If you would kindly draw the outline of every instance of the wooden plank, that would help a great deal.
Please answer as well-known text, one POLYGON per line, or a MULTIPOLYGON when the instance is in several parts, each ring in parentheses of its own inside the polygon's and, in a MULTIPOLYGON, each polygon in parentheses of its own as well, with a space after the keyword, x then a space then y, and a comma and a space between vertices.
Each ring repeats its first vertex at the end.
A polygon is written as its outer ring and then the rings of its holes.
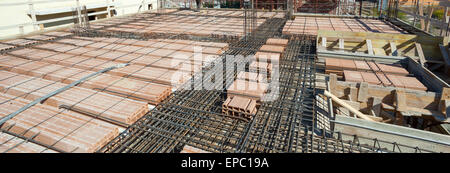
POLYGON ((415 45, 418 57, 419 57, 419 62, 423 67, 425 63, 426 62, 422 47, 420 43, 415 43, 415 45))
POLYGON ((450 85, 431 72, 431 71, 425 68, 416 61, 414 60, 410 57, 407 58, 408 62, 407 70, 411 73, 430 90, 436 92, 441 92, 443 87, 450 87, 450 85))
POLYGON ((407 111, 407 107, 406 100, 405 92, 404 90, 400 90, 396 89, 395 92, 395 96, 396 110, 399 111, 407 111))
POLYGON ((350 92, 348 96, 349 96, 349 100, 353 101, 354 99, 356 102, 358 95, 358 88, 354 87, 351 87, 350 90, 350 92))
POLYGON ((373 53, 376 55, 386 56, 386 53, 384 49, 382 48, 373 48, 373 53))
POLYGON ((368 83, 364 82, 361 82, 359 86, 358 97, 358 101, 361 102, 365 102, 367 101, 368 93, 368 83))
MULTIPOLYGON (((419 10, 419 16, 424 16, 423 11, 423 2, 422 4, 419 0, 419 6, 418 4, 419 10)), ((424 30, 425 28, 425 20, 424 18, 420 18, 420 24, 421 30, 424 30)))
POLYGON ((322 37, 322 44, 321 42, 322 47, 326 47, 327 43, 327 38, 326 37, 322 37))
POLYGON ((334 93, 335 87, 336 89, 337 81, 337 75, 333 73, 332 74, 331 73, 329 77, 330 83, 329 81, 330 87, 330 92, 333 93, 334 93))
POLYGON ((369 55, 373 55, 374 53, 372 43, 373 42, 369 39, 367 39, 366 42, 368 53, 369 55))
POLYGON ((377 97, 373 97, 372 100, 372 109, 374 113, 374 116, 380 116, 381 109, 381 105, 382 101, 381 99, 377 97))
POLYGON ((450 88, 443 88, 440 99, 438 107, 438 111, 445 113, 445 115, 444 113, 445 118, 449 118, 450 112, 450 88))
POLYGON ((389 43, 391 51, 391 56, 399 56, 397 48, 395 42, 391 42, 389 43))

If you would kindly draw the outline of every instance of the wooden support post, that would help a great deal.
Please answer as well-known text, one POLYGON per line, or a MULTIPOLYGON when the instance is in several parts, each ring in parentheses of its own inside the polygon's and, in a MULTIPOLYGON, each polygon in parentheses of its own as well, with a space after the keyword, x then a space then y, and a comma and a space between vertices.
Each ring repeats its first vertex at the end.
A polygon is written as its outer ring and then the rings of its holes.
POLYGON ((406 98, 405 94, 406 95, 404 90, 400 90, 396 89, 395 92, 395 96, 396 110, 399 111, 407 111, 406 98))
POLYGON ((343 38, 339 38, 339 51, 344 51, 344 39, 343 38))
POLYGON ((445 67, 445 72, 446 74, 450 74, 450 61, 449 52, 447 51, 447 47, 441 44, 439 45, 442 56, 445 64, 444 69, 445 67))
POLYGON ((422 48, 420 43, 415 43, 415 45, 418 57, 419 57, 419 62, 423 67, 424 65, 426 62, 426 61, 422 48))
POLYGON ((380 116, 381 109, 381 105, 382 101, 381 99, 376 97, 372 97, 372 110, 374 114, 374 116, 380 116))
POLYGON ((327 91, 324 91, 324 95, 328 97, 332 98, 332 100, 343 107, 347 109, 351 112, 355 114, 356 116, 365 120, 371 121, 375 121, 367 115, 366 115, 355 109, 351 106, 346 103, 334 95, 327 91))
POLYGON ((372 43, 370 39, 367 39, 366 42, 368 53, 369 55, 373 55, 374 53, 372 43))
POLYGON ((449 7, 444 7, 444 15, 442 19, 442 24, 441 29, 440 36, 447 36, 445 35, 448 28, 448 24, 447 24, 448 22, 447 17, 448 19, 447 15, 449 11, 449 7))
POLYGON ((35 31, 38 30, 39 27, 38 26, 36 23, 37 22, 36 13, 34 8, 34 4, 33 4, 32 0, 28 0, 28 4, 30 12, 30 13, 32 20, 32 24, 35 31))
POLYGON ((350 87, 350 92, 348 96, 349 98, 349 100, 354 101, 359 100, 357 99, 358 97, 358 88, 354 87, 350 87))
POLYGON ((333 93, 334 93, 334 89, 336 88, 337 84, 337 75, 333 73, 332 72, 329 76, 330 92, 333 93))
POLYGON ((81 12, 81 8, 79 0, 76 0, 77 15, 78 20, 80 27, 82 22, 81 12))
POLYGON ((449 118, 450 116, 450 88, 446 88, 445 86, 442 91, 440 101, 438 107, 438 111, 444 113, 445 118, 449 118))
POLYGON ((322 47, 326 48, 327 44, 327 38, 326 37, 322 37, 322 38, 321 42, 322 41, 321 43, 322 47))
POLYGON ((367 102, 368 92, 368 83, 364 82, 361 82, 359 85, 358 97, 358 101, 361 102, 367 102))
POLYGON ((390 43, 391 55, 392 56, 399 56, 397 48, 395 42, 390 42, 389 45, 390 43))
POLYGON ((107 17, 110 18, 111 16, 111 11, 109 1, 111 0, 106 0, 107 10, 107 17))
POLYGON ((421 28, 420 26, 421 30, 424 30, 425 28, 425 20, 422 18, 421 17, 423 17, 424 13, 423 15, 423 3, 420 3, 419 1, 419 15, 420 17, 419 17, 421 28))
POLYGON ((430 6, 429 8, 431 8, 429 13, 427 17, 427 20, 425 26, 425 31, 430 32, 430 29, 431 21, 430 21, 434 10, 434 6, 430 6))

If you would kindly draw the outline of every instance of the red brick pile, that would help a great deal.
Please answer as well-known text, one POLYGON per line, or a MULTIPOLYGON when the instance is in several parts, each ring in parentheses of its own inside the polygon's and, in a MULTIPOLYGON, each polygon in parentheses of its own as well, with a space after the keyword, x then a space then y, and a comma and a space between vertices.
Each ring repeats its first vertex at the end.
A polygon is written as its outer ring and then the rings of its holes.
POLYGON ((335 73, 344 77, 345 81, 356 82, 366 82, 375 85, 388 86, 400 88, 405 88, 418 90, 422 90, 426 91, 427 89, 421 82, 414 77, 408 77, 409 73, 407 70, 402 67, 372 62, 361 61, 346 59, 326 58, 325 61, 326 69, 326 73, 335 73))
POLYGON ((186 145, 182 148, 184 149, 179 153, 211 153, 206 151, 187 145, 186 145))
POLYGON ((288 39, 278 39, 272 38, 267 40, 266 45, 263 45, 255 55, 253 61, 249 66, 249 72, 241 72, 237 75, 237 79, 227 88, 228 97, 222 105, 222 112, 227 115, 241 118, 252 119, 254 115, 255 115, 260 104, 261 99, 268 90, 268 84, 264 81, 265 77, 270 78, 274 62, 278 62, 288 43, 288 39))

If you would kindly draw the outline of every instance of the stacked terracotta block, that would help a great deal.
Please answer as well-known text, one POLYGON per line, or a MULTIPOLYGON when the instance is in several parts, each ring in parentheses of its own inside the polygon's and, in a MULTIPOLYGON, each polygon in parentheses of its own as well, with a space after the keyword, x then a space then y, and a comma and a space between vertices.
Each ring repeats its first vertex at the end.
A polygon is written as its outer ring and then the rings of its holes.
POLYGON ((57 152, 53 150, 47 149, 44 147, 37 144, 31 142, 27 142, 23 139, 10 135, 9 134, 0 132, 0 153, 57 153, 57 152))
POLYGON ((250 119, 255 115, 260 104, 260 101, 266 92, 268 88, 267 83, 266 84, 264 78, 261 74, 252 72, 241 72, 237 75, 237 79, 227 88, 228 97, 222 105, 222 112, 227 115, 235 117, 250 119))
MULTIPOLYGON (((62 110, 54 107, 38 104, 26 110, 4 123, 1 128, 10 132, 31 138, 36 141, 44 144, 49 145, 66 152, 94 152, 118 135, 118 127, 114 125, 74 112, 66 110, 62 110)), ((0 117, 4 117, 26 105, 31 101, 19 98, 6 94, 1 93, 0 96, 0 102, 5 103, 0 105, 0 117)), ((51 150, 45 150, 41 147, 26 143, 25 146, 19 146, 9 152, 56 152, 51 150)), ((12 145, 20 140, 9 141, 5 144, 0 145, 0 151, 4 147, 12 145)), ((11 136, 0 134, 0 142, 11 136)))
MULTIPOLYGON (((75 109, 81 110, 88 113, 120 122, 126 124, 131 124, 148 112, 148 108, 147 103, 120 97, 79 87, 73 87, 47 99, 44 104, 56 107, 67 106, 71 106, 75 109)), ((31 101, 41 97, 67 85, 65 84, 51 81, 4 71, 0 71, 0 91, 11 95, 24 98, 31 101)))
MULTIPOLYGON (((243 26, 241 23, 241 19, 237 18, 217 18, 210 16, 198 16, 194 18, 179 17, 173 16, 154 16, 156 17, 138 19, 141 21, 139 22, 132 22, 126 23, 120 22, 116 24, 112 25, 108 24, 97 23, 92 26, 110 26, 107 28, 103 28, 99 31, 106 32, 130 32, 142 34, 155 34, 159 33, 170 34, 187 34, 197 36, 227 37, 236 38, 243 35, 243 26)), ((267 19, 259 19, 256 25, 258 26, 262 24, 267 19)))
POLYGON ((344 76, 345 81, 354 82, 366 82, 370 84, 375 85, 390 86, 400 88, 406 88, 418 90, 422 90, 426 91, 427 89, 421 82, 414 77, 406 77, 410 74, 407 70, 402 67, 397 66, 378 63, 346 59, 326 58, 325 61, 325 73, 334 73, 341 76, 344 76))
POLYGON ((370 84, 376 85, 389 86, 400 88, 404 88, 427 91, 427 88, 421 82, 414 77, 410 77, 397 75, 389 74, 378 72, 379 73, 368 72, 350 71, 344 70, 344 73, 345 81, 356 82, 366 82, 370 84))
POLYGON ((182 148, 184 149, 179 153, 211 153, 206 151, 187 145, 186 145, 182 148))
POLYGON ((269 38, 266 42, 266 45, 263 45, 260 49, 254 56, 254 61, 249 66, 249 70, 252 72, 263 74, 270 78, 270 74, 272 73, 273 68, 279 68, 273 66, 274 62, 278 64, 280 58, 284 52, 288 43, 288 40, 286 39, 269 38))
POLYGON ((270 63, 275 62, 279 62, 279 61, 281 54, 279 53, 262 52, 261 52, 259 50, 253 57, 255 61, 269 62, 270 63))
POLYGON ((259 101, 264 95, 268 89, 268 84, 266 83, 243 80, 238 79, 233 82, 227 89, 227 91, 229 96, 235 96, 233 95, 239 96, 243 96, 251 98, 259 101))
POLYGON ((264 82, 264 75, 256 73, 250 72, 241 72, 237 75, 237 79, 239 80, 243 80, 257 82, 264 82))
POLYGON ((245 97, 237 96, 231 96, 226 99, 222 106, 222 112, 225 114, 230 115, 235 117, 239 117, 243 118, 252 119, 255 114, 256 114, 258 105, 256 101, 256 100, 245 97))
MULTIPOLYGON (((155 105, 160 103, 164 99, 171 94, 171 87, 169 86, 153 83, 127 78, 120 78, 122 77, 106 74, 101 74, 80 84, 79 86, 86 88, 98 90, 118 96, 129 96, 130 99, 142 101, 146 101, 151 104, 155 105)), ((39 77, 68 84, 76 81, 90 74, 94 73, 94 71, 90 71, 53 64, 33 61, 12 57, 0 56, 0 58, 5 58, 9 61, 1 61, 0 66, 5 70, 31 76, 39 77)))
POLYGON ((286 47, 288 43, 288 41, 289 40, 285 39, 269 38, 266 42, 266 44, 271 45, 276 45, 286 47))
POLYGON ((10 45, 0 43, 0 51, 2 51, 14 48, 16 47, 12 45, 10 45))
POLYGON ((285 46, 274 45, 270 45, 266 44, 267 45, 263 45, 259 50, 259 51, 266 52, 278 53, 283 54, 284 50, 285 50, 285 46))
POLYGON ((296 17, 295 20, 287 21, 283 29, 283 34, 294 34, 317 35, 318 30, 344 31, 361 32, 366 32, 389 33, 407 33, 400 28, 393 25, 390 25, 380 20, 370 19, 363 19, 341 18, 336 18, 314 17, 296 17))
POLYGON ((269 79, 270 77, 271 72, 272 74, 272 70, 273 66, 272 63, 265 62, 259 61, 253 61, 249 66, 249 71, 252 72, 262 74, 268 76, 269 79))
POLYGON ((409 73, 407 70, 402 67, 397 66, 378 63, 354 60, 346 59, 326 58, 325 61, 326 68, 325 69, 327 74, 330 73, 335 73, 339 75, 343 75, 343 71, 346 70, 360 71, 367 72, 379 72, 392 74, 403 75, 408 75, 409 73))

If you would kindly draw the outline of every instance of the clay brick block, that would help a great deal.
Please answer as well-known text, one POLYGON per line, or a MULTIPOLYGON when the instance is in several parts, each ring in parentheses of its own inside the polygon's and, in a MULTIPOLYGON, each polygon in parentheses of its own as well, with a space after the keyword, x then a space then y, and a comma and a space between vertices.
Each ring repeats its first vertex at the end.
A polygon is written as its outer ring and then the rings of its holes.
POLYGON ((381 71, 383 71, 385 73, 393 73, 398 74, 407 75, 410 73, 407 70, 402 67, 395 66, 393 65, 389 65, 377 63, 377 64, 381 71))
POLYGON ((344 59, 339 59, 340 63, 340 65, 341 65, 343 69, 350 70, 356 70, 356 66, 354 62, 354 60, 344 59))
POLYGON ((381 84, 381 82, 375 74, 370 72, 361 72, 361 74, 364 80, 364 82, 366 82, 370 84, 379 85, 381 84))
POLYGON ((336 70, 342 70, 343 67, 342 67, 340 59, 332 58, 326 58, 325 61, 326 69, 329 70, 335 69, 336 70))
POLYGON ((366 71, 371 70, 371 69, 368 64, 364 61, 354 61, 357 70, 361 70, 366 71))
POLYGON ((386 74, 388 75, 386 75, 389 80, 391 81, 393 86, 400 88, 406 88, 404 87, 407 85, 403 84, 402 80, 398 78, 400 76, 392 75, 386 74))
POLYGON ((3 153, 53 153, 57 153, 56 151, 48 149, 46 151, 46 147, 41 146, 37 144, 35 144, 31 142, 27 142, 20 138, 10 135, 9 134, 0 132, 0 143, 3 145, 0 145, 0 152, 3 153))
POLYGON ((263 76, 257 73, 250 72, 246 72, 242 71, 237 75, 237 79, 245 80, 249 81, 258 82, 262 82, 264 81, 263 76))
POLYGON ((285 49, 285 47, 281 46, 265 45, 264 45, 258 50, 265 52, 270 52, 283 54, 285 49))
POLYGON ((275 62, 279 62, 279 60, 281 56, 282 55, 278 53, 262 52, 256 52, 256 54, 252 57, 257 61, 268 62, 270 63, 275 62))
POLYGON ((228 115, 233 116, 250 119, 256 114, 257 110, 257 100, 239 96, 229 96, 223 105, 223 113, 227 114, 228 115))
POLYGON ((372 62, 367 62, 367 63, 372 70, 376 72, 381 71, 378 67, 376 63, 372 62))
POLYGON ((283 39, 269 38, 266 43, 268 45, 274 45, 286 47, 288 43, 289 40, 287 39, 283 39))
MULTIPOLYGON (((148 110, 147 103, 127 99, 103 93, 99 93, 92 90, 86 89, 79 87, 73 87, 46 100, 44 104, 57 107, 62 105, 66 105, 70 106, 75 104, 75 107, 91 113, 97 115, 112 119, 128 124, 130 124, 145 114, 148 110)), ((1 77, 0 88, 8 88, 8 90, 4 90, 3 92, 30 100, 36 99, 67 85, 58 83, 51 81, 22 75, 18 75, 10 72, 1 71, 0 79, 1 77)))
MULTIPOLYGON (((118 135, 118 127, 72 111, 63 110, 45 105, 35 105, 5 123, 2 128, 14 133, 21 134, 27 137, 38 135, 32 139, 48 145, 53 145, 54 147, 67 152, 94 152, 118 135)), ((3 102, 8 102, 11 104, 4 104, 0 105, 0 117, 7 115, 29 103, 30 101, 19 98, 10 101, 15 96, 4 94, 0 94, 0 100, 3 102)), ((27 150, 32 150, 32 148, 23 148, 27 150)), ((34 147, 32 146, 24 146, 27 147, 34 147)))
POLYGON ((392 86, 392 84, 384 73, 380 72, 377 72, 375 73, 378 78, 381 82, 383 86, 392 86))
POLYGON ((227 89, 228 94, 231 95, 236 95, 243 96, 258 100, 262 98, 266 92, 268 88, 268 87, 266 83, 261 83, 249 81, 241 80, 235 80, 227 89))
POLYGON ((363 82, 364 80, 361 74, 361 72, 353 71, 344 70, 344 75, 345 81, 356 82, 363 82))
POLYGON ((397 78, 395 79, 401 82, 403 87, 406 88, 410 89, 426 91, 427 89, 427 87, 425 86, 418 80, 414 77, 399 76, 393 75, 389 75, 389 78, 397 78))
POLYGON ((264 74, 270 74, 272 70, 272 67, 270 63, 264 62, 253 61, 249 66, 249 71, 252 72, 264 74))

